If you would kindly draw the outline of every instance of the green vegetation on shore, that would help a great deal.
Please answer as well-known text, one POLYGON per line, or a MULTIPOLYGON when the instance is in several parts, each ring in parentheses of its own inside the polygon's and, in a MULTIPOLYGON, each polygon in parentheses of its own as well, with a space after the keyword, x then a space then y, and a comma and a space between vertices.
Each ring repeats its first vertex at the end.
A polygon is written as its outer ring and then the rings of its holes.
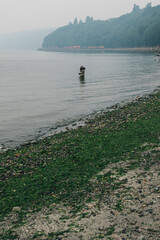
POLYGON ((132 12, 121 16, 120 17, 106 20, 94 20, 88 17, 85 22, 80 21, 79 23, 76 21, 72 24, 67 25, 58 29, 47 36, 45 38, 42 45, 43 49, 54 49, 67 47, 72 46, 77 46, 82 48, 93 47, 116 48, 124 48, 147 47, 152 47, 160 45, 160 5, 153 7, 149 3, 144 9, 140 9, 138 5, 134 5, 132 12))
MULTIPOLYGON (((140 152, 145 149, 150 147, 149 142, 158 146, 160 140, 159 136, 160 122, 160 92, 156 92, 148 97, 141 98, 121 107, 115 107, 114 111, 106 112, 96 116, 94 119, 90 119, 86 125, 75 130, 71 130, 46 138, 35 143, 22 146, 15 150, 9 150, 0 154, 0 191, 1 195, 0 202, 0 208, 1 220, 12 211, 14 207, 20 207, 19 219, 29 210, 37 210, 44 206, 49 206, 54 203, 56 204, 61 203, 65 204, 71 207, 76 211, 80 210, 81 206, 83 205, 83 201, 91 201, 92 196, 91 194, 93 185, 90 181, 97 173, 104 169, 109 163, 135 159, 137 164, 141 161, 141 157, 140 152)), ((109 173, 106 177, 108 182, 112 183, 112 178, 109 173)), ((113 190, 119 186, 113 185, 113 190)), ((151 164, 148 158, 148 167, 151 164)), ((133 167, 136 167, 134 162, 133 167)), ((117 207, 120 208, 120 203, 117 207)))

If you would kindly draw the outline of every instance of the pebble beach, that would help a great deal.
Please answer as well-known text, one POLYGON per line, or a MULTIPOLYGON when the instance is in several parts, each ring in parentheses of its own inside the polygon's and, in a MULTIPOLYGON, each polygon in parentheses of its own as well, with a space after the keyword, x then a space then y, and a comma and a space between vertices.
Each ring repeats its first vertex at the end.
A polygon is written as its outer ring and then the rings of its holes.
POLYGON ((1 198, 0 202, 1 210, 0 239, 70 239, 74 240, 82 239, 87 240, 91 239, 142 240, 160 240, 159 224, 160 220, 160 173, 159 169, 160 149, 160 92, 157 88, 152 94, 143 96, 123 105, 116 104, 109 110, 104 110, 85 120, 85 125, 73 129, 67 128, 65 132, 61 132, 55 135, 44 138, 36 142, 26 144, 15 149, 10 149, 0 153, 0 186, 1 198))

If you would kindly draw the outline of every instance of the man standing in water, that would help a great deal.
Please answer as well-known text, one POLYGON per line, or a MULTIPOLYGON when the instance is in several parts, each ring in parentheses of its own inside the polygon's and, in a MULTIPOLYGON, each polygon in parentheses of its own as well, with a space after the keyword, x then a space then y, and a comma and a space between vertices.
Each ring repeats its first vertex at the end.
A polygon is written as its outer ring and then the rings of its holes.
POLYGON ((85 72, 85 67, 81 66, 80 69, 80 74, 84 74, 85 72))

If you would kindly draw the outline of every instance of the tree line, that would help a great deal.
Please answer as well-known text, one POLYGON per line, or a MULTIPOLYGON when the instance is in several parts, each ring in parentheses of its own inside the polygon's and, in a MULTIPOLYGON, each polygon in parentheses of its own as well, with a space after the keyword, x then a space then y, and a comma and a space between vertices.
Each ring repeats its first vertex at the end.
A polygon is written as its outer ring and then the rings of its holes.
POLYGON ((160 5, 152 8, 151 3, 149 3, 145 8, 141 9, 138 5, 134 4, 132 12, 121 16, 117 18, 113 18, 108 20, 95 20, 91 17, 87 16, 85 23, 80 20, 79 24, 77 18, 75 18, 74 22, 67 25, 58 29, 47 36, 45 38, 42 45, 43 48, 55 47, 78 46, 84 47, 93 46, 103 46, 106 48, 112 48, 135 47, 147 47, 160 45, 160 5))

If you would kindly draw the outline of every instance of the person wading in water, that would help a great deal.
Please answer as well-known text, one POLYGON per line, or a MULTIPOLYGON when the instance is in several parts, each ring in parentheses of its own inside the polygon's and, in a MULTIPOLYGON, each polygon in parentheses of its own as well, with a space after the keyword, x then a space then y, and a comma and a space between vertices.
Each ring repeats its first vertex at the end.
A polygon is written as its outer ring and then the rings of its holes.
POLYGON ((84 74, 85 72, 85 67, 81 66, 80 69, 80 74, 84 74))

